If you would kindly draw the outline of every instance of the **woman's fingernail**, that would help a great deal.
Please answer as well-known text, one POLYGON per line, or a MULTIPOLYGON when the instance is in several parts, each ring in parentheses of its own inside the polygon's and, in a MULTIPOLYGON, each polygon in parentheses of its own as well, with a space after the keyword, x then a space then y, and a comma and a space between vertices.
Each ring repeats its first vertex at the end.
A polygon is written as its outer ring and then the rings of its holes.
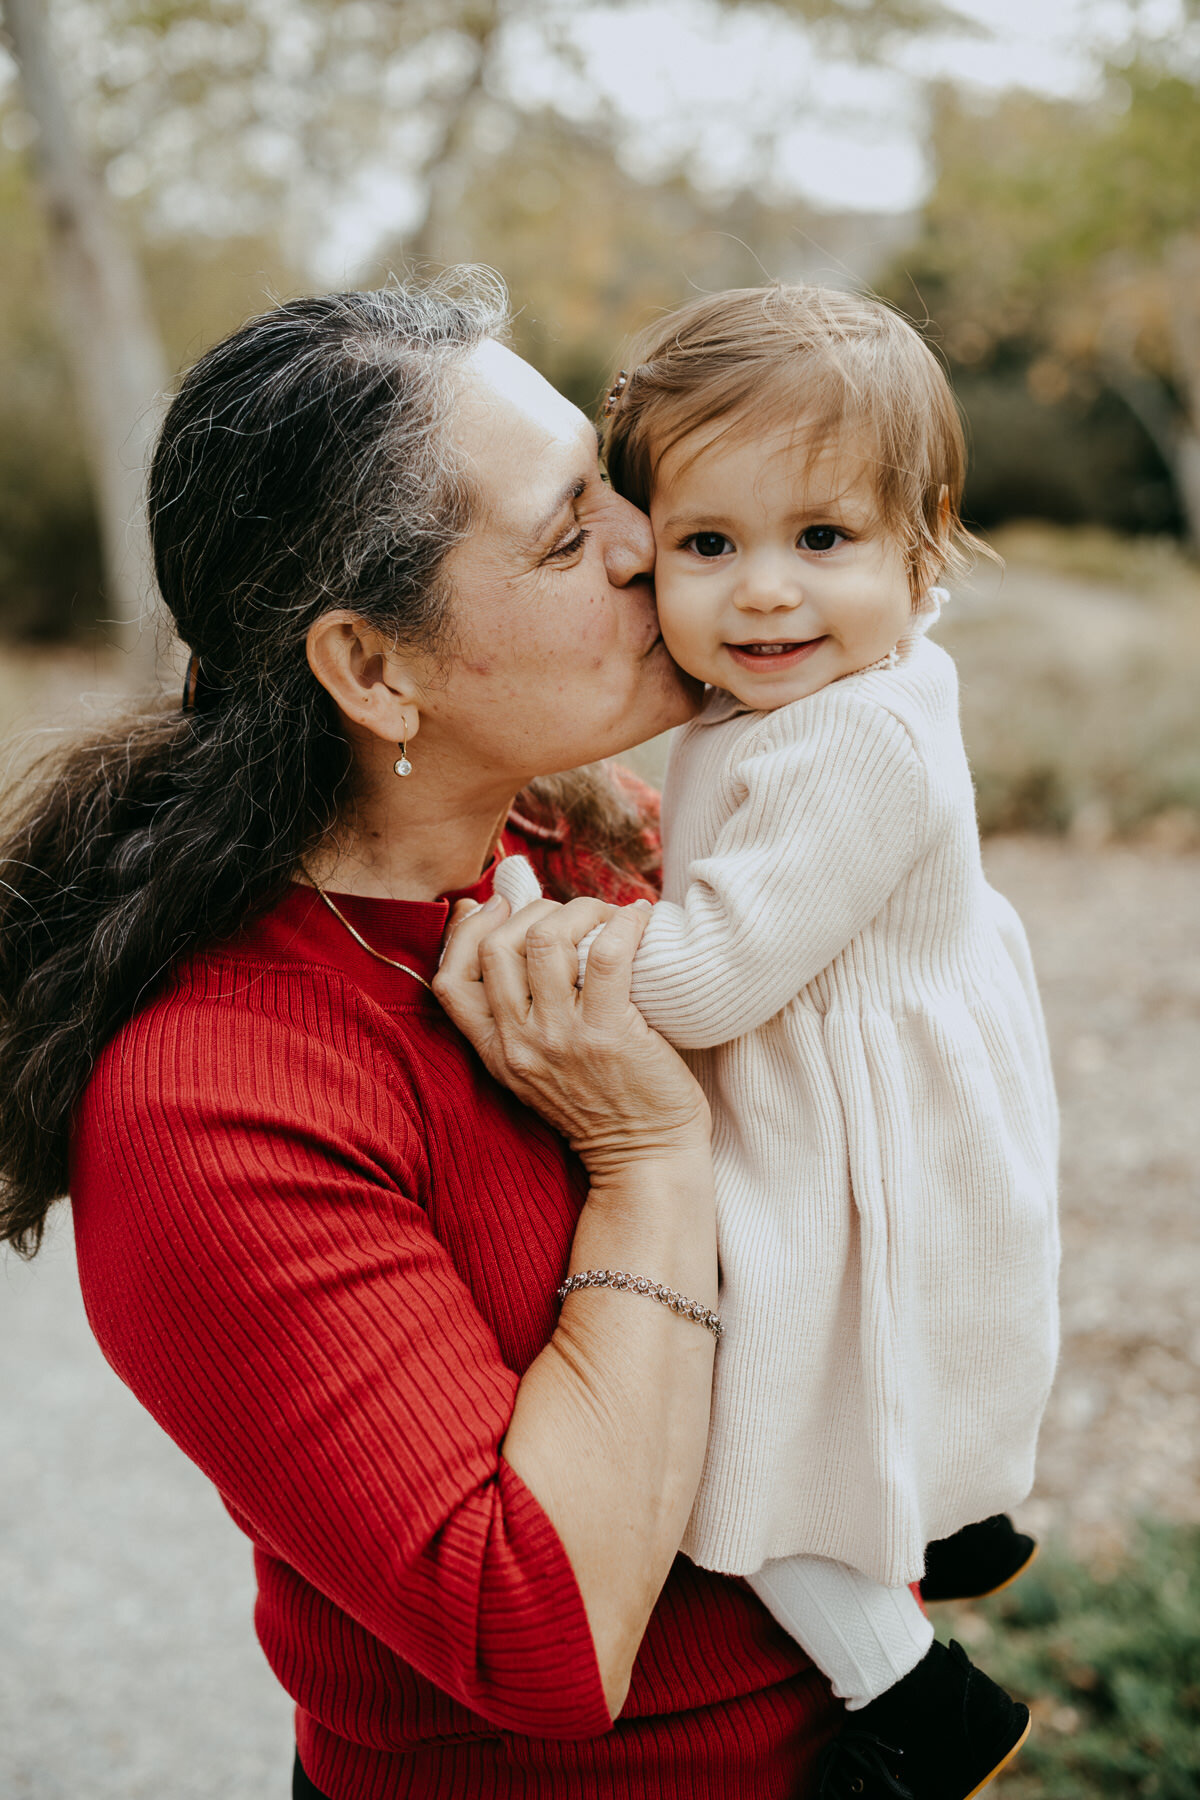
POLYGON ((640 898, 632 904, 636 907, 648 910, 653 910, 653 903, 646 898, 640 898))
POLYGON ((500 895, 493 894, 484 904, 482 908, 483 912, 492 912, 497 911, 502 907, 507 906, 507 901, 500 895))

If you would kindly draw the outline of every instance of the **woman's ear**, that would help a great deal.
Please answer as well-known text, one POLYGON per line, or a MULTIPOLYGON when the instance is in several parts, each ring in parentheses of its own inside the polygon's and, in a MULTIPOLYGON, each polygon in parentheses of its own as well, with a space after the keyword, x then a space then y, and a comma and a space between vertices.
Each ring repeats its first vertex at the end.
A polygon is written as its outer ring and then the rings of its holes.
POLYGON ((311 625, 306 640, 307 661, 317 681, 328 691, 346 721, 391 744, 414 739, 420 728, 422 689, 414 667, 374 628, 350 610, 338 609, 324 614, 311 625))

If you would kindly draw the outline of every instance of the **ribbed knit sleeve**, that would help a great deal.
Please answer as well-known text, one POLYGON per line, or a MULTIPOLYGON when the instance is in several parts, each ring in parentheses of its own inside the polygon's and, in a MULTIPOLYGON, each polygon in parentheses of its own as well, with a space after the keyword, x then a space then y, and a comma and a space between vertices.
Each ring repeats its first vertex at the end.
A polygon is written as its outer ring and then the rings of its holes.
POLYGON ((93 1328, 110 1362, 183 1450, 208 1474, 253 1540, 444 1692, 502 1730, 567 1740, 610 1728, 584 1607, 556 1531, 500 1453, 519 1382, 428 1217, 437 1188, 414 1107, 345 984, 312 971, 301 985, 244 966, 208 964, 124 1030, 101 1058, 80 1109, 74 1144, 81 1275, 93 1328))
MULTIPOLYGON (((918 856, 928 815, 928 782, 910 733, 899 719, 861 691, 834 687, 773 713, 744 745, 744 754, 730 773, 739 797, 711 852, 690 863, 683 902, 655 905, 634 965, 633 999, 648 1022, 681 1048, 704 1048, 735 1040, 765 1023, 827 966, 876 915, 918 856)), ((687 763, 673 787, 680 807, 687 808, 687 763)), ((701 745, 719 726, 694 728, 693 742, 701 745)), ((670 829, 686 831, 686 821, 675 816, 670 829)))

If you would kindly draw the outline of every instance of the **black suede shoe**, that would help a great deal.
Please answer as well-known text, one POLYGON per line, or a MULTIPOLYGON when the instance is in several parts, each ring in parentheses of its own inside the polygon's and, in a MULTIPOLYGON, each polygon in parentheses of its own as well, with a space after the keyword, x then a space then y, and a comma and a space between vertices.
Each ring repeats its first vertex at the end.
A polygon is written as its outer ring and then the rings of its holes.
POLYGON ((1039 1547, 1032 1537, 1017 1531, 1010 1517, 1001 1514, 966 1527, 951 1537, 929 1543, 926 1552, 926 1571, 920 1585, 921 1598, 927 1602, 979 1599, 1000 1591, 1019 1576, 1035 1559, 1039 1547))
POLYGON ((1029 1732, 1029 1711, 973 1666, 958 1643, 945 1647, 935 1642, 917 1667, 882 1696, 848 1716, 848 1725, 829 1747, 821 1773, 820 1800, 970 1800, 1012 1759, 1029 1732))
MULTIPOLYGON (((903 1764, 903 1751, 849 1722, 823 1753, 818 1768, 820 1779, 817 1800, 915 1800, 912 1791, 899 1777, 897 1772, 903 1764)), ((859 1714, 847 1715, 855 1721, 859 1714)))

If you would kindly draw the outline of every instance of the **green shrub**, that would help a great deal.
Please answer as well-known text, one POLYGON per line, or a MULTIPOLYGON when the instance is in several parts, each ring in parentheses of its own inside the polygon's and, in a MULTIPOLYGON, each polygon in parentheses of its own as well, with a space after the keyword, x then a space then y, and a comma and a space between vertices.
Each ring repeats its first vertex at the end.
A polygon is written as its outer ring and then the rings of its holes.
POLYGON ((1008 1800, 1194 1800, 1200 1792, 1200 1528, 1145 1524, 1127 1556, 1115 1567, 1093 1571, 1049 1550, 1028 1574, 996 1599, 968 1607, 936 1609, 940 1637, 961 1636, 974 1661, 1032 1708, 1034 1722, 1029 1741, 1001 1784, 1008 1800))

